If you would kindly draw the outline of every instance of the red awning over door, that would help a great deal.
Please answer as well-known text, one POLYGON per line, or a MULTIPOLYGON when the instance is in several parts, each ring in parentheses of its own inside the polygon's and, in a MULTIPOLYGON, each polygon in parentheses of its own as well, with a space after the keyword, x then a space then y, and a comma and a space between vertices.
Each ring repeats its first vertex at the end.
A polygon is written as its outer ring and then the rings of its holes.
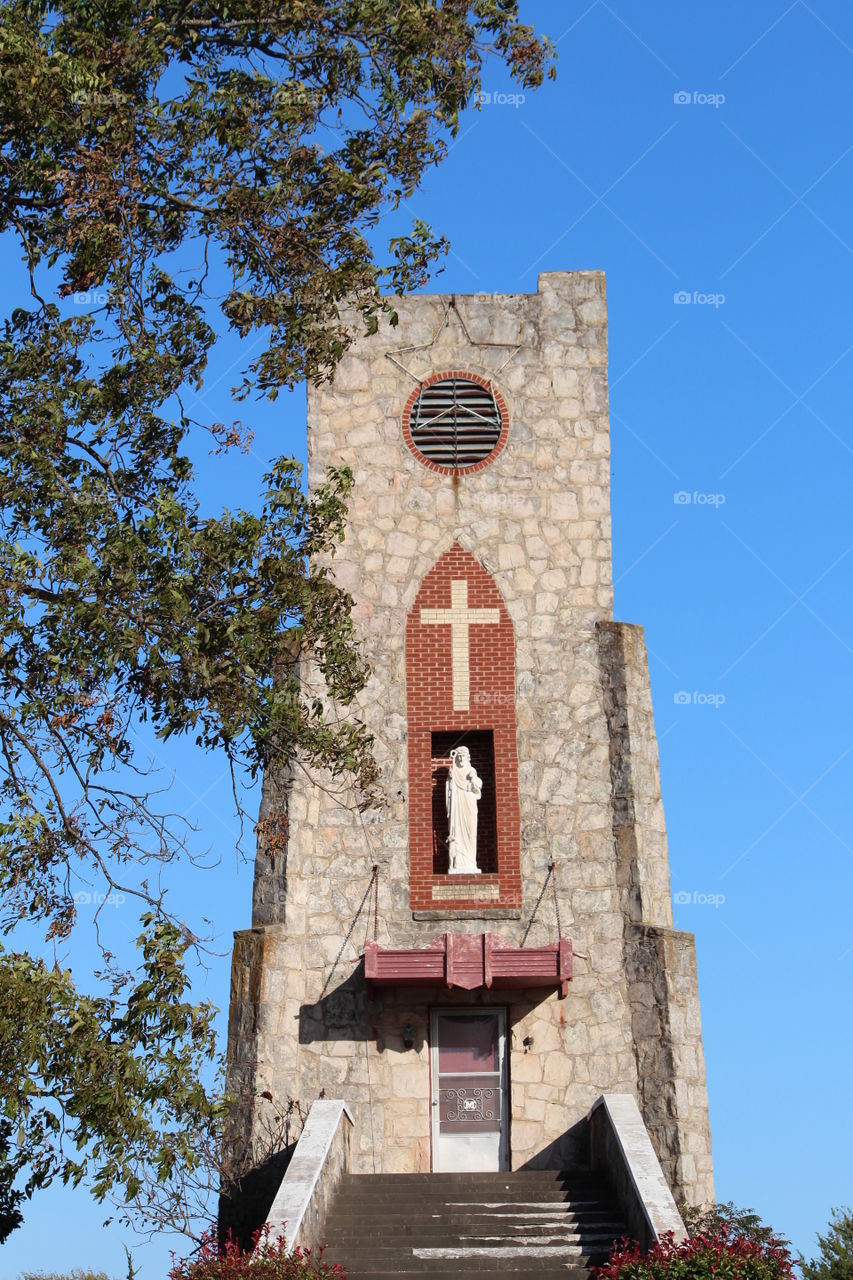
POLYGON ((559 986, 561 999, 566 996, 572 973, 572 946, 570 938, 562 938, 556 943, 538 947, 521 948, 492 933, 456 934, 448 932, 437 937, 425 948, 387 948, 369 940, 365 947, 365 977, 369 986, 442 986, 471 990, 481 987, 500 989, 559 986))

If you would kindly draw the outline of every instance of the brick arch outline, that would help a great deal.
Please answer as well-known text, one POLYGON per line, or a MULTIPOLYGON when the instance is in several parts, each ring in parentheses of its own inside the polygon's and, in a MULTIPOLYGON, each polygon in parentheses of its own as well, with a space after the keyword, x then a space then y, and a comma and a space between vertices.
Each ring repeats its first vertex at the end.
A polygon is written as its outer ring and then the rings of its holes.
POLYGON ((521 908, 522 895, 520 857, 520 819, 515 699, 514 629, 507 607, 492 576, 471 553, 455 542, 424 576, 406 621, 406 685, 408 728, 409 790, 410 899, 412 910, 480 912, 493 908, 521 908), (497 870, 474 876, 452 875, 434 870, 432 733, 489 731, 493 734, 497 870), (452 581, 466 581, 469 609, 497 611, 498 619, 495 624, 473 623, 469 630, 469 696, 467 708, 454 707, 450 624, 421 622, 421 609, 442 610, 450 607, 452 581))
POLYGON ((405 443, 419 463, 427 469, 441 475, 452 476, 462 476, 473 475, 491 464, 504 449, 509 433, 509 412, 505 398, 491 380, 467 370, 453 369, 437 372, 424 379, 411 394, 403 410, 402 419, 402 430, 405 443), (501 429, 499 437, 494 447, 487 457, 466 467, 453 468, 434 463, 420 452, 412 439, 410 422, 412 410, 418 398, 425 389, 437 382, 454 377, 474 381, 492 394, 501 417, 501 429))

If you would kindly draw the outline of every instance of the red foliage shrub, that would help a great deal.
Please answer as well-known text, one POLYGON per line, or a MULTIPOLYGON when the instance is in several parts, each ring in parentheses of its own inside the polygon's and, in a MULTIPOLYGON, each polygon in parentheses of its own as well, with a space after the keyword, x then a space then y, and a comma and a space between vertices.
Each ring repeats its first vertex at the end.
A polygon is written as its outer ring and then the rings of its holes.
POLYGON ((268 1225, 253 1238, 253 1248, 245 1250, 229 1235, 221 1245, 212 1231, 203 1236, 198 1250, 192 1257, 174 1262, 169 1274, 169 1280, 346 1280, 346 1270, 338 1264, 327 1264, 322 1261, 322 1249, 314 1257, 311 1250, 297 1248, 288 1253, 283 1235, 273 1242, 269 1238, 268 1225))
POLYGON ((637 1243, 623 1239, 615 1244, 607 1263, 591 1269, 595 1280, 795 1280, 795 1273, 788 1249, 774 1238, 763 1241, 733 1235, 725 1227, 713 1233, 700 1234, 679 1242, 675 1241, 672 1233, 666 1233, 652 1249, 644 1252, 637 1243))

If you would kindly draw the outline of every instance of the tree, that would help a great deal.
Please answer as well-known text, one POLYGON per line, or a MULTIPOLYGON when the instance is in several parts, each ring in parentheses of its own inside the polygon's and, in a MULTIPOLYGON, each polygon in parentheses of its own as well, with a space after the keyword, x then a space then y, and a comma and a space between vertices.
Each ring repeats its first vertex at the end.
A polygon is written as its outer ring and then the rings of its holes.
POLYGON ((716 1204, 708 1208, 698 1208, 685 1204, 680 1205, 680 1211, 686 1228, 690 1237, 711 1236, 724 1232, 733 1240, 743 1239, 762 1245, 773 1242, 788 1248, 789 1242, 761 1219, 753 1209, 739 1208, 730 1202, 716 1204))
POLYGON ((62 1275, 56 1273, 32 1272, 23 1272, 17 1280, 112 1280, 105 1272, 94 1272, 76 1268, 70 1272, 62 1275))
POLYGON ((807 1262, 801 1254, 799 1260, 804 1280, 853 1280, 853 1213, 848 1209, 834 1209, 826 1235, 817 1234, 820 1247, 820 1256, 807 1262))
POLYGON ((207 431, 223 452, 246 442, 248 425, 200 420, 188 407, 223 329, 262 340, 234 394, 270 396, 302 379, 330 379, 357 326, 373 331, 396 318, 385 291, 406 291, 424 282, 445 244, 421 221, 374 253, 380 216, 401 206, 458 130, 459 114, 479 94, 484 57, 494 51, 521 85, 536 86, 551 69, 550 46, 518 19, 516 0, 258 0, 196 5, 190 0, 0 0, 0 229, 20 247, 30 291, 3 321, 0 350, 0 924, 13 943, 0 956, 0 1024, 16 1050, 1 1070, 0 1199, 4 1232, 14 1223, 21 1199, 55 1178, 92 1178, 99 1197, 118 1185, 132 1199, 143 1163, 167 1176, 175 1158, 193 1163, 192 1143, 175 1139, 216 1107, 197 1081, 212 1048, 211 1008, 188 1000, 186 961, 199 940, 167 907, 168 867, 185 854, 185 830, 167 810, 134 747, 133 727, 146 720, 159 736, 188 735, 250 775, 293 759, 352 782, 357 803, 369 801, 375 779, 369 737, 345 711, 367 675, 349 619, 349 598, 334 586, 327 565, 343 527, 350 477, 340 470, 309 500, 302 491, 297 466, 284 458, 271 465, 260 513, 204 511, 188 457, 193 435, 207 431), (141 902, 140 961, 122 967, 107 953, 96 991, 80 987, 69 969, 17 941, 22 921, 42 927, 48 945, 61 946, 76 925, 74 888, 93 879, 141 902), (292 660, 299 649, 313 664, 324 696, 296 679, 292 660))

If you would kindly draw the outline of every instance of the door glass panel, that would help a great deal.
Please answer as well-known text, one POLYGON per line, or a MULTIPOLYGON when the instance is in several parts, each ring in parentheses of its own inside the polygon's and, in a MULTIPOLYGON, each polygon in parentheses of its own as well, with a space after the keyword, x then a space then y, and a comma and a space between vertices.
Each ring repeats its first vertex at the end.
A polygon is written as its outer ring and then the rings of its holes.
POLYGON ((438 1016, 439 1074, 450 1073, 497 1072, 499 1068, 498 1055, 498 1018, 493 1014, 461 1016, 438 1016))

